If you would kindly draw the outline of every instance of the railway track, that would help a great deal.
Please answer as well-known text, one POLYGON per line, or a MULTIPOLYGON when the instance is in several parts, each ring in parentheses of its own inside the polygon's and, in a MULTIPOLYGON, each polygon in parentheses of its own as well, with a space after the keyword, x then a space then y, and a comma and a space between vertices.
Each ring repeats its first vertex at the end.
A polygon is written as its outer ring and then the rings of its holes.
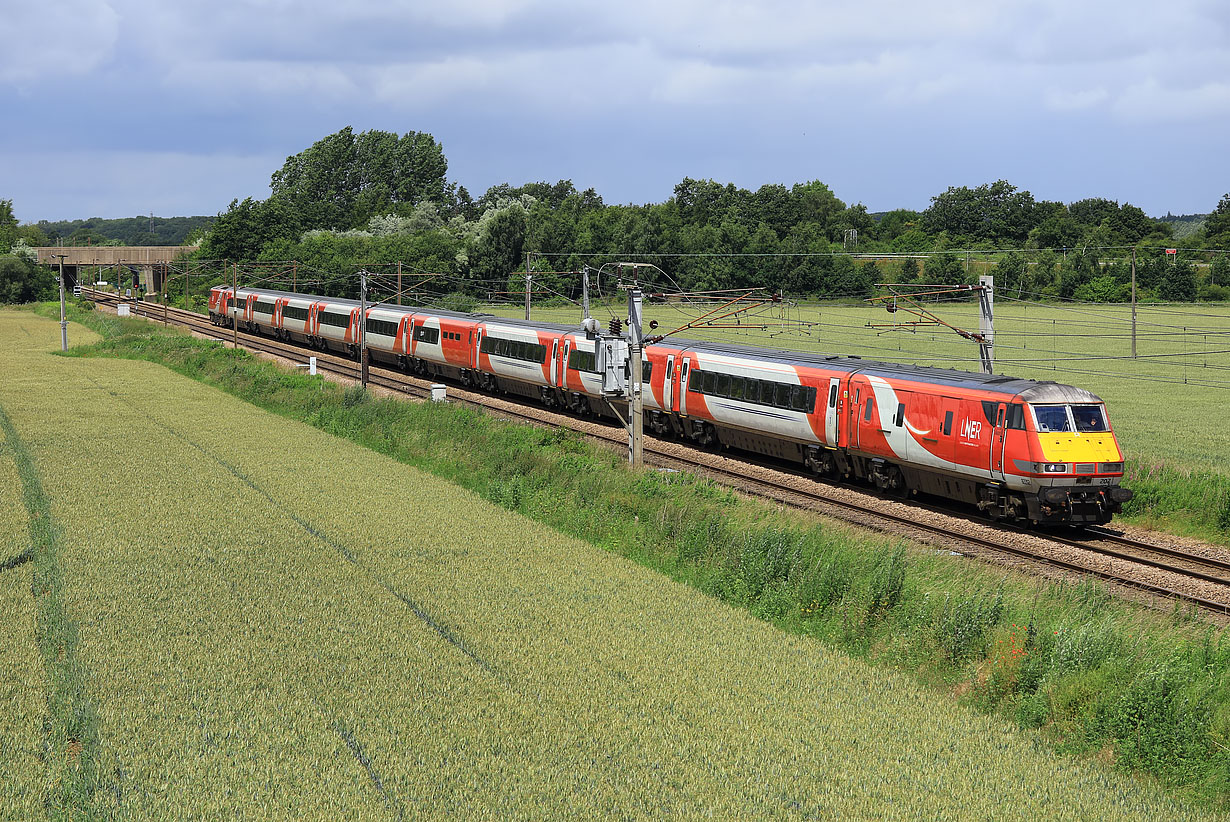
MULTIPOLYGON (((885 509, 884 499, 868 491, 865 502, 843 497, 804 473, 753 461, 764 470, 763 476, 750 474, 743 462, 738 468, 722 464, 726 461, 715 454, 646 436, 644 445, 645 461, 657 466, 706 474, 739 490, 791 506, 815 509, 857 524, 919 535, 920 540, 943 544, 958 553, 1006 555, 1069 573, 1090 576, 1166 599, 1186 601, 1225 616, 1230 615, 1230 561, 1130 538, 1106 528, 1088 528, 1084 539, 990 524, 927 504, 918 507, 943 515, 940 523, 927 522, 912 510, 900 514, 885 509), (1064 546, 1091 559, 1087 562, 1058 555, 1044 546, 1064 546)), ((627 445, 624 429, 602 425, 453 386, 450 400, 531 424, 582 429, 585 435, 619 448, 627 445)), ((237 340, 245 348, 296 361, 307 355, 317 356, 317 368, 358 381, 361 366, 351 359, 240 331, 237 340)), ((186 327, 202 335, 225 342, 236 340, 234 330, 213 325, 205 316, 155 303, 129 303, 134 313, 156 321, 186 327)), ((429 396, 431 382, 376 364, 369 365, 368 384, 420 398, 429 396)), ((106 305, 124 301, 106 293, 86 291, 84 295, 106 305)))

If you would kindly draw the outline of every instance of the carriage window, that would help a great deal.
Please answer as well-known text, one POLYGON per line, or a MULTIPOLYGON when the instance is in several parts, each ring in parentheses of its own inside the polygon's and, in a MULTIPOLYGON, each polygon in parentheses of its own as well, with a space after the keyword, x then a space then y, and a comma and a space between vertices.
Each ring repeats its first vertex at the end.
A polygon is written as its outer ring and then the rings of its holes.
POLYGON ((905 409, 904 403, 899 403, 896 414, 895 421, 895 425, 900 428, 903 425, 905 409))
POLYGON ((742 400, 745 394, 746 378, 737 376, 733 376, 731 380, 729 395, 730 399, 742 400))
POLYGON ((390 321, 375 319, 368 317, 366 325, 366 333, 394 337, 397 333, 397 323, 390 321))
POLYGON ((870 422, 872 417, 873 405, 873 398, 869 397, 866 404, 865 416, 864 417, 865 422, 870 422))
POLYGON ((568 356, 568 368, 571 370, 582 371, 593 373, 597 373, 595 353, 576 349, 572 349, 568 356))
POLYGON ((731 380, 731 375, 722 373, 717 375, 715 390, 715 393, 719 396, 729 396, 731 380))
POLYGON ((809 410, 809 392, 812 390, 804 386, 794 386, 791 392, 791 401, 790 406, 792 410, 805 412, 809 410))
POLYGON ((1073 405, 1072 410, 1078 432, 1086 433, 1095 432, 1103 432, 1108 430, 1102 407, 1097 405, 1073 405))
POLYGON ((953 418, 953 411, 946 411, 942 430, 945 437, 951 434, 953 418))
POLYGON ((838 384, 832 384, 830 390, 828 404, 831 409, 836 406, 838 391, 838 384))

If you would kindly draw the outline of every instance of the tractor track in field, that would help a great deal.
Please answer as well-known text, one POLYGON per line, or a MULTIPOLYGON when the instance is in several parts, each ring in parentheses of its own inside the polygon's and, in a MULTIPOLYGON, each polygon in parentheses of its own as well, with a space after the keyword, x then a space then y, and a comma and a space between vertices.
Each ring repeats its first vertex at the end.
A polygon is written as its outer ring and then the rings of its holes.
MULTIPOLYGON (((862 488, 818 482, 811 475, 745 455, 735 458, 679 442, 657 439, 646 433, 644 444, 645 463, 660 468, 698 473, 743 493, 935 546, 945 550, 1055 578, 1101 578, 1123 595, 1162 607, 1189 602, 1219 621, 1230 621, 1230 550, 1207 544, 1185 546, 1158 533, 1143 541, 1111 528, 1091 528, 1063 533, 1025 530, 998 524, 944 506, 887 497, 862 488)), ((298 367, 306 355, 316 356, 318 369, 349 381, 360 380, 360 364, 339 354, 317 351, 294 344, 215 325, 205 316, 156 304, 137 302, 131 310, 152 320, 183 326, 201 336, 234 343, 298 367)), ((574 430, 619 450, 628 447, 625 429, 450 385, 448 400, 516 421, 574 430)), ((379 364, 369 365, 368 384, 386 392, 426 399, 431 393, 432 380, 407 375, 379 364)), ((86 293, 100 303, 115 305, 115 295, 86 293)))

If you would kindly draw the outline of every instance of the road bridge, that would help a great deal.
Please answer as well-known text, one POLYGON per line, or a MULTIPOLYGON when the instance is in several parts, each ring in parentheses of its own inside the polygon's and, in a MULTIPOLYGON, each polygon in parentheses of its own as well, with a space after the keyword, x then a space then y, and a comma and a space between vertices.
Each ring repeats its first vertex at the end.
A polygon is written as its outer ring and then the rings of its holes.
POLYGON ((137 287, 142 285, 150 292, 160 292, 168 272, 167 267, 175 260, 196 250, 193 246, 55 246, 36 248, 38 263, 52 267, 58 272, 62 260, 66 284, 70 289, 82 278, 82 269, 93 269, 86 282, 105 281, 114 283, 119 287, 137 287))

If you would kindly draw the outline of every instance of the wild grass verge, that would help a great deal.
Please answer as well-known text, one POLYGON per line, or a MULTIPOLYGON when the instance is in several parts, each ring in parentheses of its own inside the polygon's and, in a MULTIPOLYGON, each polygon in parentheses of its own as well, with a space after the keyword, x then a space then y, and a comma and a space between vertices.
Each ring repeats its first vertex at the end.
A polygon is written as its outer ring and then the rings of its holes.
POLYGON ((853 655, 906 671, 978 709, 1004 714, 1026 728, 1036 728, 1062 752, 1097 757, 1159 781, 1222 810, 1230 809, 1230 637, 1182 607, 1164 616, 1115 600, 1099 583, 1060 584, 1003 574, 938 552, 915 548, 740 499, 707 481, 683 474, 651 472, 630 475, 619 455, 589 446, 570 433, 512 425, 448 405, 385 400, 276 367, 248 355, 141 323, 86 317, 104 341, 75 351, 76 356, 119 356, 156 362, 254 403, 422 468, 546 525, 634 559, 793 632, 816 637, 853 655))

